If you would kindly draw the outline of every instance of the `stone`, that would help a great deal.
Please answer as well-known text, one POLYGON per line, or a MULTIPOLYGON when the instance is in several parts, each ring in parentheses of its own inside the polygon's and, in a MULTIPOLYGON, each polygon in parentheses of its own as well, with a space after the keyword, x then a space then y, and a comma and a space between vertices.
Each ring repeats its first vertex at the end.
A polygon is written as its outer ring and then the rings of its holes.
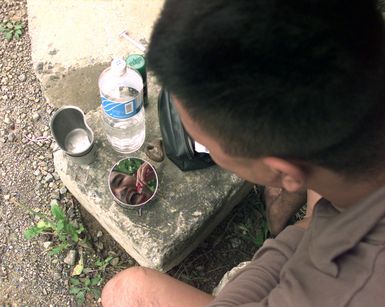
POLYGON ((69 265, 74 265, 76 260, 76 250, 69 250, 69 251, 66 256, 64 260, 62 261, 65 263, 69 265))
POLYGON ((32 114, 32 118, 35 122, 36 121, 40 118, 40 114, 36 112, 32 114))
POLYGON ((43 243, 44 248, 47 250, 52 244, 52 242, 51 241, 47 241, 43 243))
POLYGON ((6 195, 4 195, 4 200, 8 201, 9 199, 10 201, 10 195, 8 194, 6 195))
POLYGON ((45 177, 44 180, 47 184, 48 183, 54 180, 54 176, 53 178, 52 174, 48 173, 45 177))
POLYGON ((240 247, 242 243, 242 241, 238 238, 234 238, 230 240, 231 246, 234 249, 236 249, 240 247))
MULTIPOLYGON (((182 172, 167 158, 161 162, 152 162, 159 175, 159 192, 156 198, 144 208, 140 217, 138 210, 124 209, 114 202, 107 185, 107 177, 113 164, 123 157, 115 152, 109 145, 104 134, 99 111, 89 111, 86 116, 87 122, 94 132, 97 149, 97 156, 95 162, 89 165, 77 165, 61 150, 54 152, 55 171, 60 175, 62 182, 87 211, 96 218, 103 227, 140 265, 157 269, 161 271, 167 271, 184 259, 187 255, 205 239, 209 234, 249 192, 252 186, 234 175, 222 170, 216 166, 196 171, 182 172)), ((146 140, 152 140, 160 136, 155 98, 154 96, 146 110, 146 140)), ((140 158, 147 159, 143 150, 139 150, 132 155, 140 158)))
POLYGON ((54 179, 55 181, 56 179, 56 181, 60 179, 60 177, 57 172, 53 172, 52 175, 54 179))
POLYGON ((54 201, 53 199, 50 203, 50 207, 51 206, 55 205, 60 206, 59 202, 58 201, 54 199, 54 201))
POLYGON ((98 250, 103 250, 104 246, 102 242, 96 242, 95 245, 96 246, 98 250))
POLYGON ((61 278, 61 274, 57 272, 54 272, 53 275, 53 279, 56 280, 60 280, 61 278))
POLYGON ((21 82, 25 82, 26 80, 27 79, 25 74, 23 72, 22 74, 18 76, 18 80, 21 82))
POLYGON ((9 142, 13 142, 14 141, 16 137, 14 133, 12 132, 10 132, 7 137, 7 138, 9 142))
POLYGON ((67 192, 67 188, 66 187, 62 187, 59 189, 59 193, 62 195, 66 194, 67 192))
POLYGON ((51 199, 56 200, 60 200, 60 194, 59 190, 56 190, 52 192, 51 195, 51 199))
POLYGON ((116 257, 111 260, 111 265, 113 266, 117 266, 119 263, 119 259, 120 261, 119 257, 116 257))

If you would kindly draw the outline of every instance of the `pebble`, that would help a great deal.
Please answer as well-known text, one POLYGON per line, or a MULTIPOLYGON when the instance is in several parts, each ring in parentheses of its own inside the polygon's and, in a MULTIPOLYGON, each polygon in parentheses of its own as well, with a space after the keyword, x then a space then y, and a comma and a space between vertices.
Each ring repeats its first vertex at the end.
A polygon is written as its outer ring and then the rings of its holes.
POLYGON ((54 200, 60 200, 60 194, 59 190, 56 190, 52 192, 51 195, 51 199, 54 200))
POLYGON ((53 273, 53 279, 56 280, 60 280, 61 278, 61 274, 57 272, 53 273))
POLYGON ((44 248, 47 249, 52 245, 52 242, 51 241, 47 241, 43 243, 44 248))
POLYGON ((25 74, 23 72, 22 74, 18 76, 18 80, 22 82, 25 82, 26 80, 27 79, 25 74))
POLYGON ((60 180, 60 177, 58 173, 57 172, 53 172, 52 174, 55 180, 60 180))
POLYGON ((238 238, 234 238, 230 240, 230 241, 232 248, 236 249, 237 248, 242 244, 241 240, 238 238))
POLYGON ((10 195, 8 194, 6 195, 4 195, 4 200, 6 200, 6 201, 10 199, 10 195))
POLYGON ((48 183, 52 181, 53 181, 54 177, 53 178, 52 174, 48 173, 44 179, 46 183, 48 183))
POLYGON ((120 261, 119 257, 116 257, 111 260, 111 265, 113 266, 117 266, 119 263, 119 259, 120 261))
POLYGON ((66 187, 62 187, 59 189, 59 193, 62 195, 66 194, 67 190, 67 188, 66 187))
POLYGON ((102 250, 103 250, 104 246, 102 242, 96 242, 95 245, 97 248, 97 249, 102 250))
POLYGON ((64 260, 64 264, 65 263, 69 265, 74 265, 76 260, 76 250, 69 250, 69 251, 66 256, 64 260))
POLYGON ((10 132, 7 137, 7 138, 9 142, 13 142, 15 139, 16 138, 14 133, 12 132, 10 132))
POLYGON ((35 122, 36 121, 40 118, 40 114, 38 113, 33 113, 32 118, 35 122))
POLYGON ((0 277, 1 276, 3 277, 7 275, 6 268, 5 267, 1 267, 0 273, 0 277))
POLYGON ((99 230, 100 231, 98 231, 96 236, 98 237, 96 238, 99 238, 103 236, 103 232, 99 230))

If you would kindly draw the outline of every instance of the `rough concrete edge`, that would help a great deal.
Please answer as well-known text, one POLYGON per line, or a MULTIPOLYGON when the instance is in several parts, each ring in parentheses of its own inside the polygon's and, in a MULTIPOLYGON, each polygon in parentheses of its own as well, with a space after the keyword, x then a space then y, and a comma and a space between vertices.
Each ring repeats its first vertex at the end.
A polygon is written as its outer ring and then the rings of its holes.
POLYGON ((234 208, 237 205, 246 197, 251 190, 254 185, 248 182, 244 182, 240 189, 233 194, 227 201, 229 203, 222 209, 224 210, 219 210, 218 214, 211 216, 200 228, 200 230, 196 236, 191 241, 179 256, 174 258, 175 259, 166 266, 161 270, 166 272, 170 270, 177 265, 196 248, 197 248, 200 243, 204 241, 207 237, 223 220, 234 208))
MULTIPOLYGON (((133 248, 128 246, 122 242, 114 238, 115 241, 119 243, 124 250, 137 261, 140 265, 152 268, 156 268, 161 266, 161 263, 153 264, 149 262, 139 253, 133 248)), ((117 233, 122 233, 121 229, 115 225, 110 223, 106 223, 107 219, 104 217, 108 216, 98 208, 93 211, 96 215, 92 214, 101 225, 106 229, 110 229, 117 233)), ((65 185, 68 189, 73 195, 90 214, 91 210, 90 210, 89 206, 85 205, 87 201, 84 194, 75 186, 71 185, 65 185)), ((66 177, 68 177, 62 170, 55 165, 57 171, 60 177, 64 182, 66 177)), ((56 160, 54 157, 54 162, 56 160)), ((70 182, 70 180, 67 181, 70 182)))

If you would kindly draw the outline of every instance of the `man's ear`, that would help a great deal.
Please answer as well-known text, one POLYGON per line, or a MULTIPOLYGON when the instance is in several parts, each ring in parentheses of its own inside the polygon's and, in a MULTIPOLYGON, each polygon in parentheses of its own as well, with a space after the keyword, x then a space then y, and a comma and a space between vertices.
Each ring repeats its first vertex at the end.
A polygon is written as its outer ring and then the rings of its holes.
POLYGON ((272 157, 267 157, 262 159, 263 163, 270 168, 272 172, 276 174, 276 180, 279 180, 281 185, 286 191, 291 192, 295 192, 306 188, 306 175, 303 169, 299 166, 286 160, 280 158, 272 157))

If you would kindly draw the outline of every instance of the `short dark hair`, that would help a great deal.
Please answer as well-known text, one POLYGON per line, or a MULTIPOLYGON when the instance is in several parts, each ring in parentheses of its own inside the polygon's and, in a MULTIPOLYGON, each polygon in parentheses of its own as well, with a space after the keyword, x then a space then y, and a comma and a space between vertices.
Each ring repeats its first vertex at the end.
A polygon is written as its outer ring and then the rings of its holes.
POLYGON ((147 56, 149 67, 159 79, 160 83, 178 97, 193 119, 212 136, 217 138, 223 148, 228 154, 252 158, 264 156, 274 156, 295 160, 305 161, 345 173, 357 173, 374 168, 382 161, 385 141, 384 91, 385 85, 384 55, 384 24, 381 13, 376 9, 376 2, 369 0, 233 0, 166 0, 162 13, 154 27, 147 56))

